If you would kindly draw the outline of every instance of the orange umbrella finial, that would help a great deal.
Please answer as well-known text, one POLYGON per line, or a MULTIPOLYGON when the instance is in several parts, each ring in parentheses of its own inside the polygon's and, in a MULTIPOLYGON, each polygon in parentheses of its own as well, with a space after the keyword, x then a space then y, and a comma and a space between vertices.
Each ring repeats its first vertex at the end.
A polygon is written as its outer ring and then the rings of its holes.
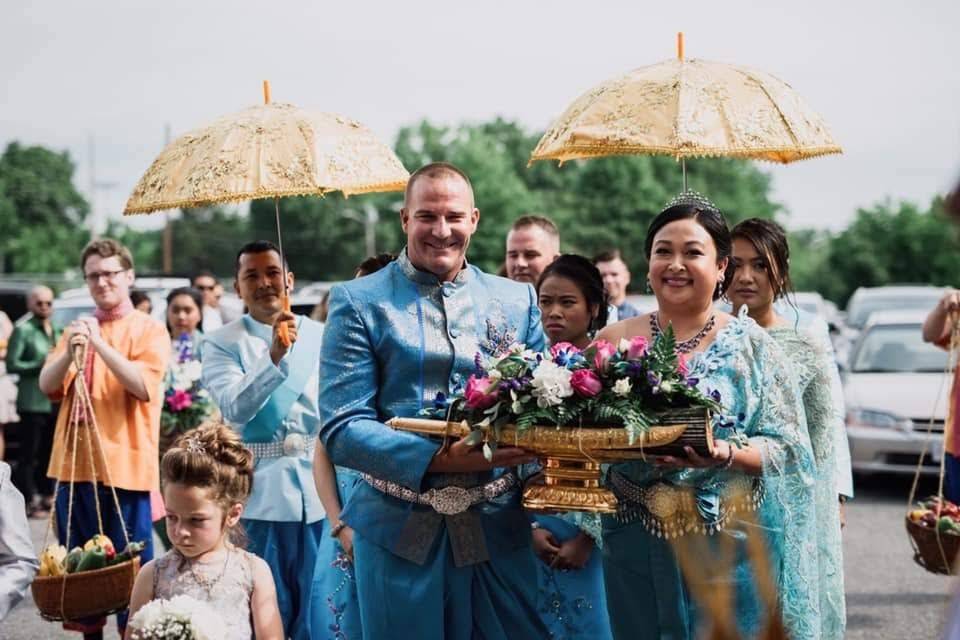
POLYGON ((270 104, 271 100, 270 84, 269 80, 263 80, 263 86, 264 104, 270 104))
POLYGON ((677 32, 677 56, 678 60, 683 61, 684 59, 684 36, 683 32, 677 32))

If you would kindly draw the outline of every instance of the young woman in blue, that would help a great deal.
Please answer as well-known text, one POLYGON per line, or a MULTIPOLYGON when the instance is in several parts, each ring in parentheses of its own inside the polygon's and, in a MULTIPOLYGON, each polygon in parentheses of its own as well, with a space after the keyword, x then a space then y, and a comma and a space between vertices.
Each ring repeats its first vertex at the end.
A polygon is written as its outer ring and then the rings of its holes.
MULTIPOLYGON (((573 512, 555 515, 539 515, 534 517, 533 546, 538 559, 538 610, 553 640, 574 640, 578 639, 603 640, 611 638, 603 581, 601 559, 597 547, 600 536, 599 520, 573 512)), ((583 256, 566 254, 559 256, 542 273, 537 283, 538 300, 544 332, 552 346, 568 343, 581 350, 589 345, 596 330, 606 324, 607 304, 602 277, 596 267, 583 256)))
POLYGON ((671 541, 681 537, 714 551, 729 545, 735 550, 732 558, 713 557, 715 567, 729 561, 730 571, 709 588, 726 590, 732 599, 730 618, 744 637, 755 635, 766 623, 767 616, 780 615, 791 639, 819 638, 819 604, 816 597, 817 573, 812 511, 813 461, 796 387, 777 343, 745 314, 736 317, 716 311, 713 305, 729 272, 731 237, 720 212, 700 195, 684 193, 672 202, 649 226, 645 247, 649 265, 648 278, 658 302, 658 311, 611 325, 597 337, 614 343, 640 335, 651 341, 662 328, 672 325, 692 383, 719 400, 724 410, 714 417, 715 453, 707 459, 688 449, 686 456, 658 457, 613 464, 605 479, 620 501, 619 514, 603 517, 603 566, 613 637, 693 639, 707 622, 680 569, 671 541), (752 536, 761 536, 768 549, 776 606, 770 611, 762 599, 747 548, 752 536), (756 508, 756 518, 741 518, 739 514, 756 508))
POLYGON ((846 436, 842 387, 826 324, 823 320, 786 306, 782 315, 774 306, 775 301, 784 298, 790 288, 789 267, 789 249, 784 229, 771 220, 750 219, 740 223, 732 230, 734 274, 726 293, 736 311, 742 308, 781 345, 800 385, 805 416, 815 460, 815 479, 814 490, 817 526, 817 552, 819 575, 819 597, 821 620, 821 639, 828 640, 843 638, 845 629, 845 608, 841 532, 842 502, 853 494, 849 457, 849 447, 846 436))

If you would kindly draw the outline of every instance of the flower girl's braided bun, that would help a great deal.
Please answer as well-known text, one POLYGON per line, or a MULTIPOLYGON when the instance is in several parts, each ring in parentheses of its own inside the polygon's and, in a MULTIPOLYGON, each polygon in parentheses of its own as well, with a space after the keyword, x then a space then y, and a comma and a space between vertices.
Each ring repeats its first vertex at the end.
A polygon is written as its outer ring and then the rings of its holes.
POLYGON ((208 488, 212 491, 211 498, 219 502, 225 510, 238 503, 245 503, 251 492, 254 467, 253 455, 242 443, 238 435, 228 426, 220 421, 206 421, 195 429, 180 436, 163 457, 161 463, 161 486, 172 483, 188 486, 208 488))

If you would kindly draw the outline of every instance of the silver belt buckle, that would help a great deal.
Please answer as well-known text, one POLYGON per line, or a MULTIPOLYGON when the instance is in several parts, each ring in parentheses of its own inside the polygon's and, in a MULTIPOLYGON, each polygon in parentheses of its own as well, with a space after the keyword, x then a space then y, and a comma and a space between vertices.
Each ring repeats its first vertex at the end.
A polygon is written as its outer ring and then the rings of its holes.
POLYGON ((471 507, 473 501, 469 490, 458 486, 448 486, 441 489, 433 489, 428 492, 427 501, 430 506, 438 513, 445 515, 453 515, 462 513, 471 507))
POLYGON ((301 434, 293 433, 287 435, 284 439, 282 444, 283 454, 286 456, 298 456, 306 451, 306 438, 301 434))

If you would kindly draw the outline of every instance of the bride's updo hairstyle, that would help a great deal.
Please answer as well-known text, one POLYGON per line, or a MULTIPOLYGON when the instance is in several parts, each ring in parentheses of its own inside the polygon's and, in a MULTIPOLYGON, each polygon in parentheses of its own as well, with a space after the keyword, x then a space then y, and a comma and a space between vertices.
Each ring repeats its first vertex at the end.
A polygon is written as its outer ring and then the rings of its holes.
MULTIPOLYGON (((724 282, 731 282, 734 271, 730 258, 732 254, 732 238, 726 222, 718 208, 705 197, 695 192, 687 191, 677 196, 653 219, 648 228, 644 247, 646 259, 650 262, 655 235, 666 225, 679 220, 692 219, 705 229, 712 239, 716 249, 718 263, 725 258, 729 259, 724 275, 724 282)), ((722 285, 719 283, 713 294, 713 300, 718 299, 722 293, 722 285)))
POLYGON ((210 420, 203 423, 195 429, 180 436, 162 458, 160 468, 162 487, 173 483, 209 489, 211 498, 227 512, 234 504, 246 502, 252 490, 254 463, 253 455, 242 443, 237 433, 221 421, 210 420))

